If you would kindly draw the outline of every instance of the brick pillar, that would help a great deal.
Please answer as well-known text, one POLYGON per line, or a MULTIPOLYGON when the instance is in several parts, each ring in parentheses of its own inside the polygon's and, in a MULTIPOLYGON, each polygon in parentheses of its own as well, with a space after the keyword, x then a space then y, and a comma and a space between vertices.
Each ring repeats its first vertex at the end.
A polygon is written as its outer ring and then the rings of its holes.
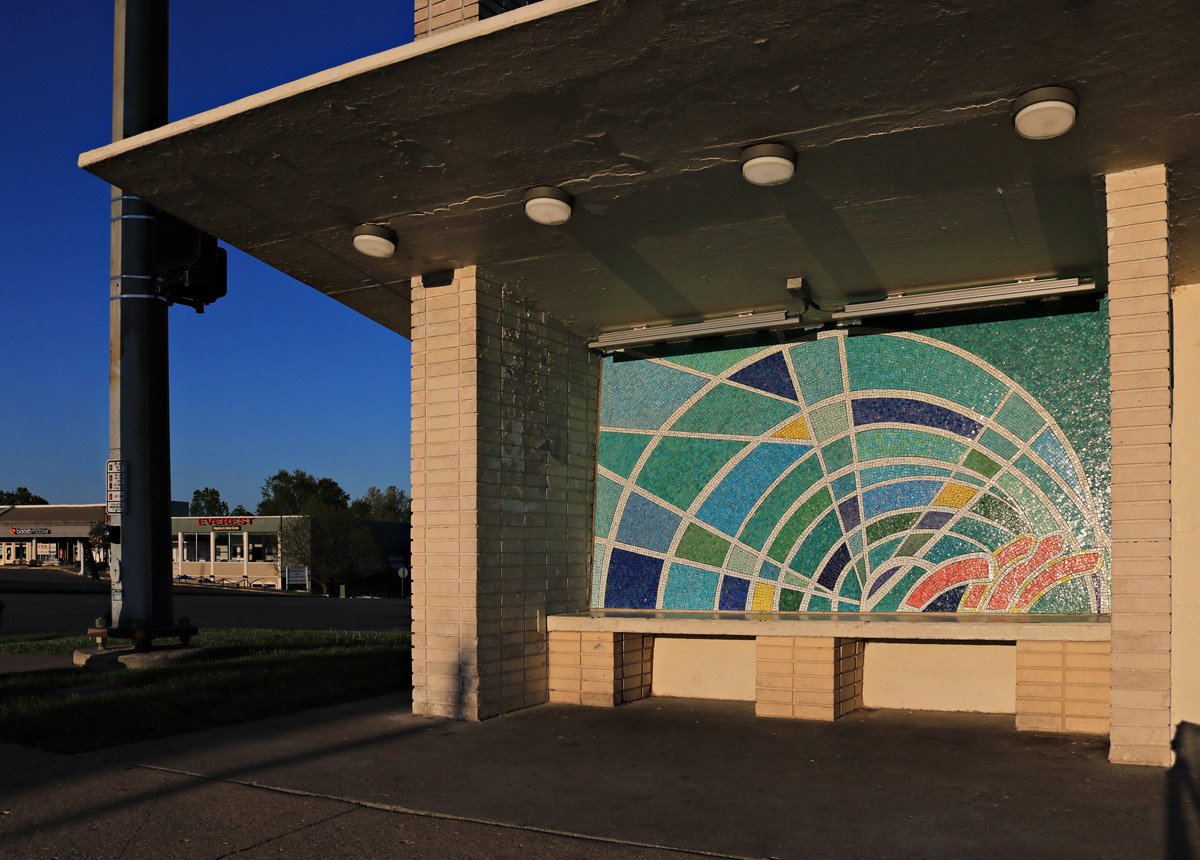
POLYGON ((1015 723, 1017 730, 1108 734, 1110 726, 1110 644, 1106 642, 1018 641, 1016 645, 1017 675, 1015 723))
POLYGON ((529 4, 535 0, 414 0, 414 32, 417 39, 494 16, 529 4))
POLYGON ((833 720, 862 706, 864 660, 865 652, 863 640, 828 637, 793 637, 761 636, 756 639, 757 678, 756 716, 833 720))
POLYGON ((449 286, 413 285, 412 455, 413 489, 413 708, 417 714, 479 719, 548 701, 547 614, 586 610, 588 604, 599 363, 578 338, 470 268, 459 270, 449 286))
POLYGON ((1170 765, 1171 698, 1171 441, 1172 401, 1166 168, 1159 165, 1106 176, 1112 409, 1112 661, 1110 759, 1115 762, 1157 765, 1170 765))

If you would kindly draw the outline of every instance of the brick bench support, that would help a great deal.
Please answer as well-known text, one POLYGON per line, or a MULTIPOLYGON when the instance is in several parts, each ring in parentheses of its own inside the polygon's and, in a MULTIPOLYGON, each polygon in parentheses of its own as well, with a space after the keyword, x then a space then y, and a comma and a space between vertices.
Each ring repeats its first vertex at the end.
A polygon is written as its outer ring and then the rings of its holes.
POLYGON ((651 696, 654 635, 631 633, 551 631, 549 635, 549 701, 555 703, 611 707, 651 696))
POLYGON ((758 636, 756 640, 756 715, 761 716, 831 721, 861 707, 863 700, 863 677, 865 646, 862 639, 831 637, 802 637, 758 636))
POLYGON ((1016 729, 1020 730, 1109 734, 1110 722, 1111 646, 1108 642, 1044 641, 1017 641, 1016 729))

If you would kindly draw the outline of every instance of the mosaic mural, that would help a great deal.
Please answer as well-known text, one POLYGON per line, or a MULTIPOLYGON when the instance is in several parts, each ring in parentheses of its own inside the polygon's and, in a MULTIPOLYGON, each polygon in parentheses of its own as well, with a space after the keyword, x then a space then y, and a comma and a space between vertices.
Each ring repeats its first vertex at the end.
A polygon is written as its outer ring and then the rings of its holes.
POLYGON ((915 611, 1104 613, 1109 607, 1107 332, 1102 311, 1051 318, 933 330, 853 335, 830 331, 803 342, 718 348, 651 358, 608 358, 604 363, 597 478, 593 603, 596 607, 760 611, 915 611), (1032 392, 979 353, 998 361, 1038 390, 1032 392), (1004 324, 1008 345, 994 338, 1004 324))

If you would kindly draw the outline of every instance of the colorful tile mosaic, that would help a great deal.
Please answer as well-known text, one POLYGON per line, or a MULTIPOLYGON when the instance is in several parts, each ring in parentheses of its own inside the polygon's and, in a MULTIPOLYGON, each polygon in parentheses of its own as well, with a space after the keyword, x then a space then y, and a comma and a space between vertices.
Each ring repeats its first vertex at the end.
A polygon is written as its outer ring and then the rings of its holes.
POLYGON ((1109 608, 1108 460, 1107 419, 1107 352, 1102 310, 1047 320, 1020 320, 1022 338, 1063 337, 1063 331, 1096 341, 1089 372, 1058 364, 1050 352, 1039 359, 1051 366, 1030 369, 1028 351, 1006 372, 978 355, 1004 359, 988 322, 935 333, 894 332, 854 335, 831 331, 799 343, 703 350, 667 357, 605 360, 597 482, 595 607, 757 611, 1107 612, 1109 608), (1054 414, 1066 415, 1077 447, 1054 414), (1014 377, 1038 381, 1037 392, 1022 386, 1014 377))

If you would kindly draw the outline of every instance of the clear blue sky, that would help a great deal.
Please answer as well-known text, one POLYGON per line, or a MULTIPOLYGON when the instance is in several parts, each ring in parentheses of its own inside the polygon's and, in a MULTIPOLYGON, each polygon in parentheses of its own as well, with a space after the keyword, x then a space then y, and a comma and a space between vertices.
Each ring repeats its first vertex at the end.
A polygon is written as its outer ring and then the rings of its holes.
MULTIPOLYGON (((22 485, 56 503, 102 502, 107 453, 108 186, 76 167, 77 153, 106 143, 110 137, 113 4, 102 0, 66 4, 16 3, 5 8, 6 47, 0 58, 5 103, 0 115, 1 178, 0 223, 0 490, 22 485)), ((231 248, 228 296, 200 315, 184 307, 171 308, 171 347, 173 498, 188 500, 196 487, 215 486, 229 503, 255 509, 264 477, 278 469, 302 469, 337 480, 354 498, 371 485, 409 487, 409 341, 231 248)), ((360 0, 173 0, 171 7, 171 119, 183 117, 314 72, 412 41, 412 2, 379 3, 360 0)))

